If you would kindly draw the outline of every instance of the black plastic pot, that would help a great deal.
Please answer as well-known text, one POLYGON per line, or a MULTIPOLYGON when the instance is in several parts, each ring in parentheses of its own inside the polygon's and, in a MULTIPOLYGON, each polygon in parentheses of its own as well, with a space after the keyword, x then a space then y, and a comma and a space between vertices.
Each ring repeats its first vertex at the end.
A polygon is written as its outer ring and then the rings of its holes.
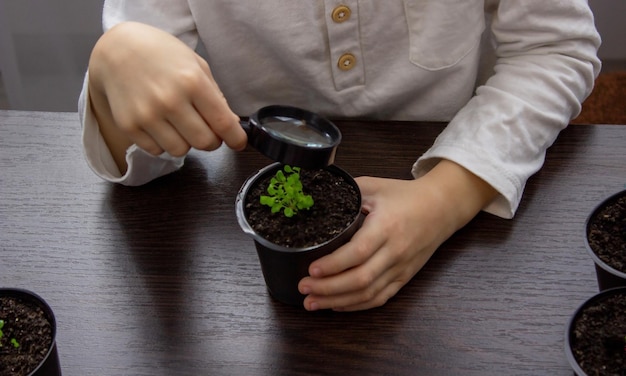
POLYGON ((626 196, 626 189, 609 197, 597 205, 588 217, 585 224, 585 246, 595 265, 597 280, 600 291, 615 287, 626 286, 626 273, 620 271, 609 265, 601 259, 598 256, 591 247, 589 243, 589 237, 590 225, 594 218, 606 207, 616 202, 621 197, 626 196))
MULTIPOLYGON (((593 296, 580 305, 568 321, 565 334, 565 349, 566 357, 570 366, 576 375, 581 376, 586 376, 588 375, 583 369, 576 358, 573 349, 573 345, 576 341, 575 330, 575 325, 585 311, 591 307, 598 304, 615 295, 626 295, 626 287, 618 287, 616 288, 606 289, 593 296)), ((622 349, 618 347, 617 351, 626 351, 626 346, 622 349)), ((597 338, 598 341, 602 341, 602 338, 597 338)), ((607 333, 610 334, 618 334, 616 333, 607 333)))
MULTIPOLYGON (((259 181, 270 175, 274 175, 282 165, 278 163, 274 163, 260 170, 248 178, 241 187, 236 200, 236 213, 239 224, 243 231, 253 238, 259 260, 268 291, 275 298, 283 303, 302 306, 305 296, 298 291, 298 284, 301 279, 309 275, 308 270, 310 264, 315 260, 330 253, 349 241, 362 223, 363 216, 360 212, 355 215, 354 219, 348 227, 334 238, 315 246, 304 248, 290 248, 272 243, 254 231, 248 222, 245 211, 245 198, 250 190, 259 181)), ((345 171, 334 165, 325 168, 330 172, 343 176, 355 189, 359 196, 359 208, 361 200, 359 188, 353 178, 345 171)))
POLYGON ((25 302, 31 303, 41 308, 45 314, 47 319, 51 325, 52 329, 52 342, 46 354, 46 355, 36 368, 28 376, 61 376, 61 370, 56 343, 56 336, 57 332, 55 316, 51 308, 43 298, 33 292, 24 289, 10 288, 0 288, 0 296, 17 298, 25 302))

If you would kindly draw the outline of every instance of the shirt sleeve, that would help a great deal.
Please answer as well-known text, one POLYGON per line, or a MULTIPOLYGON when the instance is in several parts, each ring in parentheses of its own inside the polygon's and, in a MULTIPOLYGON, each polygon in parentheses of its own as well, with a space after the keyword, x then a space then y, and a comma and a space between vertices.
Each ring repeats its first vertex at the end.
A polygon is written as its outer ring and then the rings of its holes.
POLYGON ((139 22, 150 25, 165 31, 177 37, 192 48, 195 48, 198 42, 198 36, 196 24, 187 0, 105 0, 103 10, 103 27, 105 31, 122 22, 129 21, 139 22))
POLYGON ((86 73, 82 92, 79 98, 79 114, 82 126, 82 140, 85 157, 89 166, 97 176, 107 181, 132 186, 142 185, 161 176, 168 174, 179 169, 184 163, 184 157, 174 157, 166 153, 156 156, 149 154, 135 145, 130 146, 126 152, 128 168, 125 174, 121 174, 100 132, 95 116, 91 110, 90 101, 87 88, 89 77, 86 73))
MULTIPOLYGON (((78 104, 78 110, 82 126, 82 143, 87 162, 96 175, 107 181, 132 186, 141 185, 177 170, 184 164, 184 157, 174 157, 166 153, 156 156, 151 155, 135 145, 130 146, 126 153, 126 160, 128 164, 128 168, 125 174, 121 174, 99 130, 99 126, 91 109, 88 89, 89 77, 88 72, 85 77, 78 104)), ((162 29, 178 37, 193 49, 197 45, 198 38, 193 19, 186 1, 178 0, 161 1, 157 0, 136 1, 114 0, 108 0, 104 2, 103 15, 103 27, 105 31, 117 24, 126 21, 134 21, 146 23, 162 29)))
POLYGON ((582 102, 590 93, 600 68, 600 62, 596 54, 601 40, 595 27, 592 13, 585 0, 550 1, 536 0, 504 0, 494 4, 490 32, 496 58, 493 73, 484 85, 478 87, 474 97, 460 110, 426 153, 414 164, 412 172, 415 177, 422 176, 441 159, 449 159, 463 166, 490 184, 499 192, 499 197, 483 210, 505 218, 512 218, 519 204, 527 179, 542 167, 547 149, 570 120, 580 112, 582 102))

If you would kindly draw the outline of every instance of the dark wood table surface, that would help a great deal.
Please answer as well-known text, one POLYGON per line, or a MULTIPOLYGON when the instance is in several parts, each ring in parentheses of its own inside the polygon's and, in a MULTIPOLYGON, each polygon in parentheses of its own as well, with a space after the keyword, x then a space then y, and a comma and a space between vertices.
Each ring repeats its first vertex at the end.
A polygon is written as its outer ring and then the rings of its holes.
MULTIPOLYGON (((357 313, 309 312, 273 301, 266 291, 252 240, 239 229, 234 213, 235 195, 247 176, 271 162, 253 150, 236 153, 224 147, 213 153, 192 152, 182 170, 142 187, 130 188, 103 182, 88 169, 81 148, 78 114, 64 113, 0 111, 0 286, 25 288, 37 292, 53 307, 58 323, 57 345, 64 375, 296 375, 300 374, 419 375, 572 375, 564 354, 565 323, 578 305, 597 291, 593 264, 583 246, 584 218, 599 201, 626 186, 626 126, 569 126, 550 149, 543 169, 530 180, 515 220, 506 220, 482 213, 443 245, 422 271, 382 308, 357 313)), ((408 179, 413 161, 429 147, 444 125, 431 123, 383 123, 350 121, 338 123, 344 135, 335 163, 355 176, 366 175, 408 179)))

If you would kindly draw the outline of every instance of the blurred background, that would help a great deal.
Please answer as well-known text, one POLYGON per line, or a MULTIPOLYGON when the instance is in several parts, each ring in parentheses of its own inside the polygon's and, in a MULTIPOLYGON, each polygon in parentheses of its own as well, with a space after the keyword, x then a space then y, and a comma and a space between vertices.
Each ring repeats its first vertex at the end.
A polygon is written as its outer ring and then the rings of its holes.
MULTIPOLYGON (((90 52, 101 32, 102 0, 0 0, 0 109, 47 111, 77 111, 77 99, 80 91, 90 52)), ((626 35, 626 0, 590 0, 589 2, 595 14, 597 26, 603 38, 603 44, 599 53, 604 62, 604 71, 626 71, 626 44, 623 39, 626 35)))
POLYGON ((102 0, 0 0, 0 109, 38 110, 45 111, 77 111, 77 101, 91 50, 101 33, 102 0))

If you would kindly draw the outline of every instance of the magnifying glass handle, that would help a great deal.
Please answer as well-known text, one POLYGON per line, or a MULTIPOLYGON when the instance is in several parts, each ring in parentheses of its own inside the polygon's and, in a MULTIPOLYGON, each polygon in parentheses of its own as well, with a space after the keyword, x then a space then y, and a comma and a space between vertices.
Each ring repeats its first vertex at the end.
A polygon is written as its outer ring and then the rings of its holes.
POLYGON ((251 132, 251 126, 249 121, 240 120, 240 124, 241 126, 248 136, 250 136, 251 132))

